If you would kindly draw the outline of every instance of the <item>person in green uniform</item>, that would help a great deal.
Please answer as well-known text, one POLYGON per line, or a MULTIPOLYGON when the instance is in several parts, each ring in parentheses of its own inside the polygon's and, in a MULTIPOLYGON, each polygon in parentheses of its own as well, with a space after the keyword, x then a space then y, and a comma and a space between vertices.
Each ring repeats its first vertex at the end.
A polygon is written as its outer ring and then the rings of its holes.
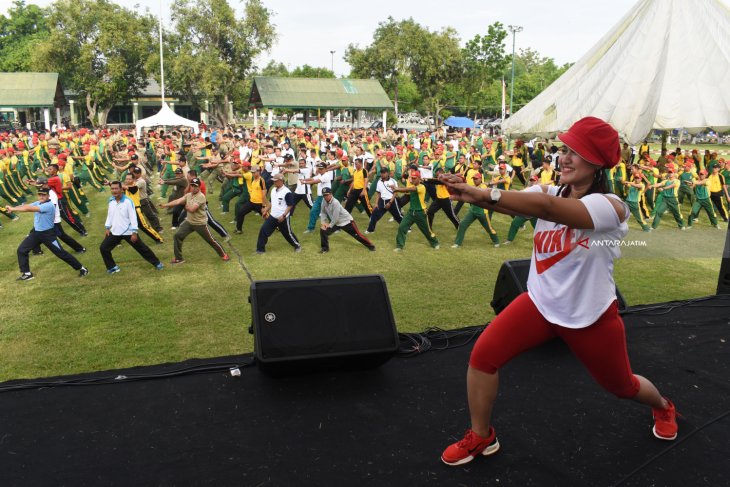
POLYGON ((639 206, 642 194, 645 188, 641 171, 637 166, 633 166, 632 171, 632 179, 621 183, 628 188, 626 198, 626 202, 631 212, 644 231, 651 231, 652 229, 644 220, 639 206))
MULTIPOLYGON (((473 204, 469 204, 469 210, 459 224, 455 241, 451 248, 458 248, 462 246, 466 231, 474 221, 478 221, 487 233, 495 247, 499 247, 499 238, 496 232, 492 226, 490 217, 485 209, 473 204)), ((483 178, 481 172, 475 172, 472 176, 474 186, 486 190, 487 186, 483 182, 483 178)))
POLYGON ((656 184, 659 175, 659 171, 655 166, 656 164, 647 155, 640 160, 639 166, 642 170, 643 178, 646 188, 642 200, 642 204, 641 206, 644 216, 647 217, 652 213, 655 207, 655 197, 654 184, 656 184))
POLYGON ((659 190, 663 196, 662 200, 657 205, 655 209, 655 214, 652 228, 656 229, 660 222, 662 215, 667 211, 671 212, 681 231, 686 229, 683 218, 679 210, 678 203, 676 196, 676 192, 680 182, 676 178, 676 172, 673 170, 668 170, 668 179, 653 186, 659 190))
POLYGON ((341 155, 340 159, 341 161, 341 168, 336 172, 335 177, 336 188, 334 191, 334 196, 338 201, 342 201, 345 198, 352 183, 352 174, 348 156, 346 153, 341 155))
POLYGON ((402 220, 399 226, 396 238, 396 252, 400 251, 404 248, 407 235, 412 225, 415 223, 426 238, 433 249, 440 249, 439 242, 429 225, 426 215, 426 201, 425 203, 426 187, 422 184, 420 174, 418 170, 412 170, 409 174, 408 186, 404 187, 398 187, 393 189, 394 193, 402 192, 409 193, 410 201, 408 210, 404 215, 402 220))
POLYGON ((698 180, 692 181, 691 185, 695 191, 696 198, 693 204, 690 216, 688 219, 688 227, 692 227, 693 222, 697 220, 701 209, 705 210, 713 226, 719 229, 720 227, 710 198, 710 194, 708 186, 707 171, 703 169, 699 171, 698 180))
POLYGON ((681 206, 685 198, 689 198, 690 207, 693 207, 695 202, 695 195, 692 187, 692 183, 695 179, 694 165, 690 162, 685 162, 683 170, 679 175, 680 184, 678 194, 678 201, 681 206))
MULTIPOLYGON (((529 218, 522 216, 513 216, 513 218, 508 231, 507 240, 504 241, 503 245, 508 245, 512 243, 516 237, 519 230, 523 229, 528 221, 529 221, 534 229, 538 218, 533 217, 529 218)), ((536 184, 539 184, 539 176, 534 175, 529 178, 528 187, 530 187, 536 184)))
POLYGON ((621 198, 623 199, 625 198, 624 189, 624 182, 627 180, 626 167, 625 163, 622 158, 617 165, 612 169, 613 175, 613 192, 621 198))
POLYGON ((221 197, 221 202, 222 214, 228 214, 230 207, 230 202, 235 198, 240 198, 246 189, 243 175, 244 167, 250 170, 251 164, 249 161, 243 161, 240 167, 238 164, 232 163, 227 170, 223 169, 223 175, 229 179, 229 184, 225 192, 221 197))

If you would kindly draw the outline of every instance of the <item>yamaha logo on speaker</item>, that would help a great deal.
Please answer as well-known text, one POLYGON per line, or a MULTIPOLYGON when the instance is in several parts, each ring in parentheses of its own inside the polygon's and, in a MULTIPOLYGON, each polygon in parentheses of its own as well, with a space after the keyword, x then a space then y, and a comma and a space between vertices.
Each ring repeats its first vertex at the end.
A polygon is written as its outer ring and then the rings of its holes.
POLYGON ((264 317, 265 320, 270 323, 275 321, 276 320, 276 316, 274 313, 268 312, 270 313, 266 313, 264 317))

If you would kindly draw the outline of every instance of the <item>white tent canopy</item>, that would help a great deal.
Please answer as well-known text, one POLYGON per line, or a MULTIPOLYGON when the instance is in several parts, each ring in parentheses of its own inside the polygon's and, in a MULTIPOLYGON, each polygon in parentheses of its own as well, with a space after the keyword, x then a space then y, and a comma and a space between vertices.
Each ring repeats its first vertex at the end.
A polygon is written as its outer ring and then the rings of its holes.
POLYGON ((138 120, 136 123, 136 132, 138 137, 141 135, 142 128, 148 128, 162 126, 168 126, 172 127, 183 126, 193 128, 194 132, 197 134, 199 130, 197 122, 185 118, 177 114, 169 107, 167 103, 163 102, 161 110, 156 114, 150 117, 138 120))
POLYGON ((574 122, 585 116, 595 116, 610 122, 631 145, 640 142, 654 129, 665 130, 683 128, 696 132, 709 127, 721 132, 730 131, 730 10, 718 0, 641 0, 594 46, 577 62, 543 92, 503 123, 503 131, 511 135, 550 137, 569 128, 574 122))

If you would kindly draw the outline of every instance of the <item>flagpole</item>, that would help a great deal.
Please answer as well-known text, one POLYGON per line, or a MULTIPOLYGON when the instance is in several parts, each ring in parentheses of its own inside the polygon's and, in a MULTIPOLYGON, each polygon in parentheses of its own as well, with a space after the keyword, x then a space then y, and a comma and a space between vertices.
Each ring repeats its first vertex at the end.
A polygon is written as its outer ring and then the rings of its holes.
POLYGON ((163 45, 162 28, 162 0, 160 0, 160 7, 158 19, 159 29, 159 40, 160 58, 161 80, 161 98, 163 107, 165 103, 165 93, 164 70, 163 45))

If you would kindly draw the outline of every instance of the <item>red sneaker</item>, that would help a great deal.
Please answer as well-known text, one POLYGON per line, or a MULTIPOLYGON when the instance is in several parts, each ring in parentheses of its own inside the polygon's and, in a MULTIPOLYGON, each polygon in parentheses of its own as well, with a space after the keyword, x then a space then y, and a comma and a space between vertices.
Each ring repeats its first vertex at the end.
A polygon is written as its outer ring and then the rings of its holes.
POLYGON ((669 405, 668 409, 658 409, 652 408, 655 423, 653 429, 653 434, 658 438, 664 440, 674 440, 677 436, 678 426, 676 420, 676 412, 675 407, 671 401, 665 398, 669 405))
POLYGON ((228 262, 230 259, 229 255, 226 253, 224 253, 221 257, 223 261, 228 262))
POLYGON ((471 429, 467 430, 464 438, 458 442, 451 445, 442 453, 441 459, 445 464, 453 466, 461 465, 471 461, 479 454, 486 456, 494 454, 499 450, 500 446, 496 436, 495 430, 490 426, 488 437, 484 438, 474 433, 471 429))

